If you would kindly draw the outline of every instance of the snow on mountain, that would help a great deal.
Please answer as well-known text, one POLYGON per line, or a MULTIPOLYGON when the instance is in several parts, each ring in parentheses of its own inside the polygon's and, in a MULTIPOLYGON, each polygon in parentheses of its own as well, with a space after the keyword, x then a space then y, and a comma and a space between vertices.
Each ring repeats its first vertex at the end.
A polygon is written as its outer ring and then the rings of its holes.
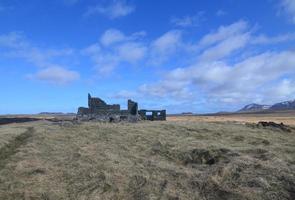
POLYGON ((255 111, 272 110, 291 110, 295 109, 295 100, 291 100, 293 101, 288 101, 277 103, 273 105, 262 105, 253 103, 245 106, 240 110, 237 112, 251 112, 255 111))
POLYGON ((247 105, 240 110, 238 111, 241 112, 255 111, 259 111, 268 109, 271 107, 268 105, 262 105, 253 103, 248 105, 247 105))
POLYGON ((282 110, 295 109, 295 100, 291 101, 288 101, 277 103, 271 106, 270 109, 275 110, 282 110))

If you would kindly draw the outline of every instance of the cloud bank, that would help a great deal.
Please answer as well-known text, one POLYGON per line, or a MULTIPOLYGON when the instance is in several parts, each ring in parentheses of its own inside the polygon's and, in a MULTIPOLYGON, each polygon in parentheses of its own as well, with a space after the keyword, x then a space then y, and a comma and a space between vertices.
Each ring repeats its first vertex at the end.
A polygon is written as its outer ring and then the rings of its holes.
MULTIPOLYGON (((147 95, 156 99, 162 99, 163 102, 195 102, 207 104, 234 105, 240 105, 251 102, 263 103, 272 103, 290 98, 294 98, 295 95, 293 87, 295 80, 295 52, 291 50, 268 50, 267 45, 284 43, 294 41, 294 34, 288 34, 275 36, 271 37, 257 34, 248 22, 242 20, 225 26, 221 26, 217 29, 205 35, 198 41, 193 44, 184 41, 181 31, 170 31, 151 42, 148 52, 156 52, 159 58, 166 61, 172 61, 179 55, 178 50, 187 52, 183 58, 195 57, 189 64, 167 71, 157 82, 144 84, 138 87, 137 92, 134 96, 136 98, 142 98, 147 95), (189 49, 195 49, 192 51, 186 51, 189 49), (256 51, 252 51, 253 47, 256 51)), ((126 94, 131 94, 125 91, 126 94)))
POLYGON ((293 0, 281 0, 280 6, 281 10, 280 11, 285 13, 290 19, 290 22, 294 24, 295 24, 295 1, 293 0))

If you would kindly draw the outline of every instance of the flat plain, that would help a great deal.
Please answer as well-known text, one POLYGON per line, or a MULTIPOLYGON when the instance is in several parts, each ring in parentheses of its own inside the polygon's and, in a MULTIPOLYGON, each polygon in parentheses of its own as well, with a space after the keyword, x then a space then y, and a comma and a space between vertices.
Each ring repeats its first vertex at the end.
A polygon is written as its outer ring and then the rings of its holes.
POLYGON ((200 122, 198 121, 213 122, 233 122, 248 123, 246 122, 252 123, 256 123, 260 121, 272 121, 278 123, 283 123, 289 125, 295 126, 295 111, 293 110, 286 110, 288 111, 270 112, 260 112, 256 113, 252 112, 248 113, 235 113, 223 114, 201 115, 177 115, 168 117, 168 121, 195 121, 200 122))
POLYGON ((0 199, 42 199, 46 200, 69 199, 168 199, 172 200, 183 199, 295 199, 295 120, 293 114, 254 115, 208 116, 190 116, 168 117, 167 121, 160 122, 114 123, 85 122, 44 120, 21 123, 13 123, 0 126, 0 199), (288 125, 288 131, 273 127, 263 127, 252 124, 259 121, 270 121, 283 122, 288 125))

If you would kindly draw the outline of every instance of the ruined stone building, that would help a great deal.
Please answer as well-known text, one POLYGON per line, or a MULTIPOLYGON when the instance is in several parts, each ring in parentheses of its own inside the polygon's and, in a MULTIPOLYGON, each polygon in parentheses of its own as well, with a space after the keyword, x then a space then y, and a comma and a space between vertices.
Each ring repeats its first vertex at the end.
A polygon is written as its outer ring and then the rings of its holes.
POLYGON ((92 97, 89 93, 88 96, 88 108, 83 107, 79 107, 78 110, 77 116, 79 119, 83 119, 87 120, 94 119, 104 121, 120 121, 124 120, 128 121, 149 120, 166 120, 166 110, 138 110, 138 103, 133 101, 129 99, 127 103, 127 110, 121 110, 119 104, 116 104, 110 105, 101 99, 96 97, 92 97))
POLYGON ((99 98, 93 98, 89 93, 88 95, 88 108, 89 112, 94 114, 95 113, 113 112, 116 113, 116 112, 120 112, 120 106, 119 104, 115 104, 111 105, 106 104, 106 102, 99 98))
POLYGON ((157 121, 166 120, 166 110, 139 110, 139 112, 138 112, 141 117, 141 119, 146 120, 157 121))

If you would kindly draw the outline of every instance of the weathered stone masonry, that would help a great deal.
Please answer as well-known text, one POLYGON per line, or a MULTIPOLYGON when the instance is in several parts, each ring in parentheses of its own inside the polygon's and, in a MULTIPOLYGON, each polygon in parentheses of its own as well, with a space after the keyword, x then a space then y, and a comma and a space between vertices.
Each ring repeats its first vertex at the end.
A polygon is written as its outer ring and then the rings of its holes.
POLYGON ((166 110, 141 110, 140 109, 139 114, 141 117, 141 118, 145 120, 158 121, 166 120, 166 110), (149 113, 151 114, 148 114, 149 113))
POLYGON ((166 110, 138 110, 138 103, 133 101, 129 99, 127 103, 128 108, 126 109, 128 110, 121 110, 119 104, 116 104, 110 105, 101 99, 96 97, 92 97, 89 93, 88 96, 88 108, 83 107, 79 107, 78 110, 77 116, 79 119, 83 119, 87 120, 94 119, 104 121, 120 121, 125 120, 129 121, 148 120, 166 120, 166 110), (148 113, 152 113, 149 116, 148 113))

